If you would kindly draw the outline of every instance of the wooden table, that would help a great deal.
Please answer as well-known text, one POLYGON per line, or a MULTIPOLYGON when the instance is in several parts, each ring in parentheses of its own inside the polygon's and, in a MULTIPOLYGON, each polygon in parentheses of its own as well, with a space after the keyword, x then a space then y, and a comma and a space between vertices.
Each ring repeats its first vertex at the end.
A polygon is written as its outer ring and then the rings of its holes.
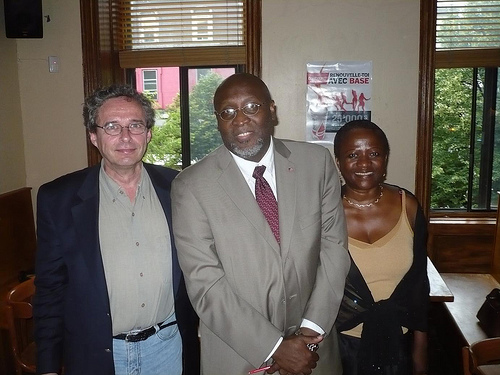
POLYGON ((430 285, 430 302, 454 302, 454 296, 452 292, 448 287, 446 283, 443 279, 440 274, 435 267, 430 259, 428 257, 427 262, 427 269, 428 277, 430 285))
POLYGON ((456 325, 465 339, 464 345, 469 345, 477 341, 488 338, 486 334, 479 325, 476 315, 479 309, 486 299, 486 295, 490 293, 492 289, 500 287, 499 283, 489 274, 442 273, 441 276, 454 294, 454 302, 450 303, 446 302, 445 306, 449 311, 456 325))
POLYGON ((486 365, 478 366, 477 371, 478 369, 479 374, 486 375, 500 375, 500 364, 495 364, 497 365, 486 365))

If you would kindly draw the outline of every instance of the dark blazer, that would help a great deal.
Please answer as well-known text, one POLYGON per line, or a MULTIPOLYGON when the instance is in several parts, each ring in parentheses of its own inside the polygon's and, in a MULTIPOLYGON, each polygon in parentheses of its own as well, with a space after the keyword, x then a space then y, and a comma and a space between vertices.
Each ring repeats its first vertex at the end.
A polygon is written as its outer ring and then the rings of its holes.
MULTIPOLYGON (((36 293, 34 299, 35 337, 37 345, 37 373, 56 372, 63 364, 66 375, 110 375, 114 374, 111 314, 104 271, 100 252, 98 222, 99 194, 99 164, 61 177, 44 185, 39 189, 37 204, 37 228, 38 244, 36 262, 36 293)), ((178 263, 172 230, 170 188, 177 171, 153 165, 144 164, 163 208, 169 225, 172 242, 173 278, 176 316, 183 341, 184 365, 184 374, 199 374, 198 319, 188 299, 182 274, 178 263)))

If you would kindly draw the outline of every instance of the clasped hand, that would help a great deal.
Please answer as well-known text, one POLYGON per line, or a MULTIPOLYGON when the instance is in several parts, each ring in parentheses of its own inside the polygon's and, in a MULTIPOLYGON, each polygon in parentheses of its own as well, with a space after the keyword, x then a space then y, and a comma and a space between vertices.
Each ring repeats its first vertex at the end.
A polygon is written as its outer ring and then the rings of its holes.
POLYGON ((317 344, 323 340, 323 336, 319 335, 310 329, 308 333, 304 332, 300 335, 290 335, 284 339, 272 357, 274 361, 273 365, 266 372, 270 374, 279 371, 279 375, 309 375, 316 366, 319 356, 315 351, 311 351, 307 345, 310 344, 317 344))

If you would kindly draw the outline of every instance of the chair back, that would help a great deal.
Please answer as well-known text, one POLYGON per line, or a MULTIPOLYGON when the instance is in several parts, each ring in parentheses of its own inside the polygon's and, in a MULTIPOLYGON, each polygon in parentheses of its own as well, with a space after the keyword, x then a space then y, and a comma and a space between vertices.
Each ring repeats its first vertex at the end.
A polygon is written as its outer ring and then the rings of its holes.
POLYGON ((10 339, 14 359, 16 367, 16 374, 21 375, 25 372, 30 373, 36 373, 36 348, 33 333, 33 311, 31 301, 35 291, 34 278, 30 278, 14 287, 8 294, 7 299, 6 313, 10 339))
POLYGON ((495 338, 491 338, 478 341, 472 344, 468 347, 463 347, 463 353, 464 375, 473 375, 478 373, 477 370, 478 366, 493 364, 500 364, 500 336, 495 338))

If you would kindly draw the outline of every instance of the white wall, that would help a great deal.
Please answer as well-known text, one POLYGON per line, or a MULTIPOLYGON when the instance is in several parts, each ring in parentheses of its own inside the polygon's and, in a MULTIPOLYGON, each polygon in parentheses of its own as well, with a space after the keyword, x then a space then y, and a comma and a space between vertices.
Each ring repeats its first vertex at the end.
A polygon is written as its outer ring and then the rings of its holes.
POLYGON ((263 35, 262 39, 263 79, 269 86, 278 108, 279 124, 276 130, 276 136, 300 140, 305 140, 306 63, 314 61, 330 61, 371 60, 373 64, 372 97, 372 120, 386 132, 391 146, 391 155, 389 163, 388 181, 414 190, 419 58, 419 0, 263 0, 263 35))

